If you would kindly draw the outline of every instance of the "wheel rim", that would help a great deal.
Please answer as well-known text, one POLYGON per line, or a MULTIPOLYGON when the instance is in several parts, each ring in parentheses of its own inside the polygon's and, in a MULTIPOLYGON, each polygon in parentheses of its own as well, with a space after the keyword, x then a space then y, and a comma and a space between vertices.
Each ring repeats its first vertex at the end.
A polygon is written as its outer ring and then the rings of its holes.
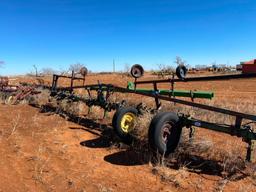
POLYGON ((136 118, 135 114, 131 113, 127 113, 122 117, 121 122, 121 128, 123 132, 128 133, 135 128, 135 124, 136 118))
POLYGON ((9 96, 7 100, 7 104, 13 104, 14 98, 14 96, 9 96))
POLYGON ((141 78, 139 77, 143 76, 144 72, 144 70, 142 66, 138 64, 136 64, 132 66, 131 71, 131 75, 135 78, 141 78))
POLYGON ((183 69, 180 70, 180 75, 183 79, 185 75, 183 74, 185 73, 183 69))
POLYGON ((168 122, 164 124, 162 130, 162 139, 165 144, 167 144, 168 138, 171 133, 172 126, 173 126, 171 122, 168 122))

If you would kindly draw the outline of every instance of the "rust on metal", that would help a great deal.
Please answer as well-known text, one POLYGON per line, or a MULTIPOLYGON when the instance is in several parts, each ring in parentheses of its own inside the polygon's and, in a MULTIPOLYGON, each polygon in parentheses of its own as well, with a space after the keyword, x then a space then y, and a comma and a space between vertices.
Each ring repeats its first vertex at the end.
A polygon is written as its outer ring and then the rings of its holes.
POLYGON ((40 91, 36 91, 36 87, 37 89, 36 85, 32 85, 28 86, 20 86, 17 90, 17 91, 13 96, 13 98, 11 104, 18 104, 20 100, 21 101, 23 100, 30 95, 33 95, 41 93, 40 91))
POLYGON ((0 77, 0 88, 3 89, 3 88, 8 86, 9 81, 8 77, 0 77))

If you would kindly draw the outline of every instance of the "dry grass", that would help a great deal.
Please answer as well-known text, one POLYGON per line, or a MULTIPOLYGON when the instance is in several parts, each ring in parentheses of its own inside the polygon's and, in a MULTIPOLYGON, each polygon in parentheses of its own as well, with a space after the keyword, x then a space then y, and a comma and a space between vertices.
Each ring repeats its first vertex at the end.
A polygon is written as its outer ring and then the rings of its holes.
POLYGON ((166 182, 170 182, 171 183, 177 188, 185 188, 185 187, 182 182, 184 180, 189 177, 188 170, 187 172, 186 167, 180 168, 179 170, 175 170, 167 169, 166 166, 158 165, 159 166, 154 166, 152 169, 152 173, 156 175, 159 175, 162 181, 166 182))
POLYGON ((0 103, 3 104, 8 104, 8 98, 12 95, 9 93, 1 92, 0 90, 0 103))
POLYGON ((183 140, 179 145, 175 153, 174 152, 166 162, 167 166, 171 166, 174 162, 176 166, 180 167, 187 166, 191 171, 200 173, 201 172, 211 172, 218 175, 225 177, 232 175, 245 168, 245 160, 241 156, 240 152, 234 149, 222 150, 214 146, 214 142, 210 140, 201 138, 200 140, 198 139, 192 142, 189 141, 189 139, 183 140))
POLYGON ((11 121, 12 127, 12 129, 8 137, 9 138, 14 134, 16 130, 20 123, 21 115, 19 112, 14 118, 12 122, 11 121))
MULTIPOLYGON (((149 113, 145 113, 138 117, 136 128, 132 134, 140 141, 132 145, 133 149, 139 153, 143 153, 140 156, 143 161, 147 159, 154 163, 152 169, 153 173, 159 175, 162 180, 169 182, 178 188, 185 188, 185 184, 183 182, 188 176, 190 172, 201 174, 219 175, 222 178, 216 183, 215 191, 223 191, 228 183, 234 181, 239 180, 246 177, 250 177, 253 182, 256 182, 255 177, 256 166, 253 164, 248 164, 245 160, 245 145, 242 141, 237 142, 238 139, 216 140, 214 138, 211 131, 201 133, 199 129, 191 139, 189 136, 191 130, 184 128, 183 131, 181 140, 175 152, 166 158, 158 154, 157 156, 153 155, 146 149, 148 145, 148 131, 149 125, 153 117, 153 115, 149 113)), ((197 191, 203 191, 202 189, 203 183, 198 180, 197 182, 193 183, 194 187, 197 191)), ((215 134, 221 134, 220 132, 215 134)))
POLYGON ((50 162, 51 158, 49 154, 48 153, 47 148, 43 145, 45 144, 40 144, 42 145, 39 145, 35 152, 35 156, 28 157, 27 160, 32 162, 31 163, 33 164, 32 174, 32 178, 35 182, 40 184, 44 187, 46 191, 52 191, 53 189, 49 183, 48 184, 47 178, 51 168, 50 167, 50 162))
POLYGON ((136 123, 136 127, 135 128, 131 134, 136 138, 140 140, 147 141, 148 139, 148 131, 151 121, 153 117, 153 114, 149 113, 150 112, 145 112, 145 113, 139 116, 136 123))
POLYGON ((99 192, 113 192, 113 189, 105 186, 101 184, 98 184, 98 188, 99 192))
POLYGON ((40 106, 44 105, 49 102, 49 98, 50 92, 48 89, 38 89, 39 92, 40 90, 40 94, 33 95, 29 97, 28 103, 31 105, 38 107, 42 107, 40 106))

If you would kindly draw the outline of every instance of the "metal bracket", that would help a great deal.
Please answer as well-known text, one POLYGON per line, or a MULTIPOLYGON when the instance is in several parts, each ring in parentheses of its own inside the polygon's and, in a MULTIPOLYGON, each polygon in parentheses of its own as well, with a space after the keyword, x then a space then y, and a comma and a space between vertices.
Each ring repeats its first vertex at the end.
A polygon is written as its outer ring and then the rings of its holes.
POLYGON ((191 126, 189 129, 190 129, 189 136, 189 142, 191 142, 192 143, 194 139, 195 132, 195 128, 191 126))
POLYGON ((231 129, 231 135, 237 135, 241 127, 243 118, 238 116, 236 116, 235 124, 234 128, 236 129, 231 129))
POLYGON ((246 160, 250 161, 248 162, 256 163, 256 158, 255 154, 256 150, 255 152, 256 146, 256 140, 251 140, 248 144, 247 153, 246 160))
MULTIPOLYGON (((158 97, 155 97, 156 110, 159 110, 161 106, 161 103, 158 97)), ((154 92, 156 95, 158 91, 157 87, 157 84, 155 83, 153 84, 154 88, 154 92)))

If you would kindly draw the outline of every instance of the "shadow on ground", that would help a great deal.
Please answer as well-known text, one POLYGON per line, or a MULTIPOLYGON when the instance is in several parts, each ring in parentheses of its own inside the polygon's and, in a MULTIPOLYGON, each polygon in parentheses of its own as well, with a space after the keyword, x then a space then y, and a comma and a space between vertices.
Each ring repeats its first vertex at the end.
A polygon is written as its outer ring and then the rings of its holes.
POLYGON ((203 174, 212 175, 221 176, 223 171, 223 165, 222 167, 219 161, 211 160, 204 159, 204 158, 199 156, 193 155, 186 155, 186 156, 184 159, 183 157, 177 161, 177 160, 173 162, 168 162, 168 159, 167 162, 167 167, 178 170, 179 169, 183 166, 188 170, 191 172, 199 173, 203 174))
POLYGON ((146 158, 145 160, 145 155, 142 154, 131 149, 129 150, 116 152, 116 153, 105 156, 104 159, 107 162, 111 163, 111 164, 127 166, 134 166, 147 164, 149 162, 146 158))
POLYGON ((81 145, 86 147, 93 148, 106 148, 111 147, 111 143, 109 139, 103 136, 101 136, 95 139, 83 141, 80 143, 81 145))
MULTIPOLYGON (((106 124, 97 122, 93 120, 86 118, 82 118, 69 113, 64 111, 58 111, 55 107, 44 106, 40 109, 42 113, 56 113, 68 120, 83 126, 82 128, 70 127, 70 129, 81 129, 85 131, 89 132, 99 137, 91 140, 81 141, 80 145, 91 148, 110 148, 114 146, 115 148, 119 148, 120 151, 114 153, 106 156, 104 158, 105 161, 115 165, 132 166, 142 165, 151 162, 154 164, 159 164, 159 162, 162 162, 162 157, 156 157, 156 155, 148 149, 148 145, 143 144, 137 141, 131 146, 127 146, 121 143, 115 134, 111 126, 106 124)), ((181 154, 174 160, 165 159, 166 164, 164 165, 167 167, 178 170, 180 167, 184 166, 191 172, 210 175, 223 176, 224 171, 223 167, 219 161, 205 159, 202 157, 194 155, 181 154)), ((242 179, 247 176, 245 175, 238 179, 242 179)))

